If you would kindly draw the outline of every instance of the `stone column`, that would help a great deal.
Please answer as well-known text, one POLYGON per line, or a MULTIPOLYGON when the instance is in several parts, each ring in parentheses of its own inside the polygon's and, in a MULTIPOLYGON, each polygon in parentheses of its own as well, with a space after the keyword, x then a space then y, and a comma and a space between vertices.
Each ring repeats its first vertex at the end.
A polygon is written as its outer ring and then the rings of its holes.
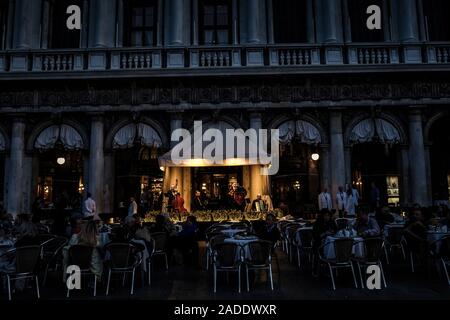
POLYGON ((344 144, 342 124, 342 115, 341 111, 333 110, 330 113, 330 154, 331 176, 331 190, 333 201, 333 206, 336 207, 335 199, 339 186, 344 186, 345 182, 345 165, 344 144))
POLYGON ((190 15, 190 8, 189 1, 183 0, 168 0, 164 1, 165 5, 165 44, 169 46, 180 46, 187 45, 189 41, 190 25, 189 27, 190 15))
POLYGON ((89 26, 89 47, 96 48, 100 48, 115 47, 116 31, 116 1, 106 0, 91 0, 89 26))
POLYGON ((7 190, 7 205, 6 212, 15 216, 22 213, 23 193, 23 187, 25 152, 25 130, 26 126, 24 118, 17 118, 13 120, 12 128, 11 147, 10 154, 7 190))
POLYGON ((315 22, 316 20, 314 8, 314 1, 316 0, 308 0, 307 2, 307 6, 306 11, 307 9, 306 19, 307 19, 306 23, 307 35, 308 43, 315 43, 316 41, 316 27, 315 22))
POLYGON ((343 41, 342 17, 341 2, 340 0, 316 0, 316 11, 318 15, 318 23, 317 27, 318 35, 318 42, 329 43, 342 43, 343 41))
MULTIPOLYGON (((250 167, 250 187, 248 197, 252 200, 256 199, 256 196, 259 194, 264 195, 264 186, 267 185, 267 181, 268 177, 261 175, 261 165, 254 165, 250 167)), ((260 112, 250 112, 250 128, 256 130, 257 135, 259 136, 259 130, 262 129, 262 116, 260 112)))
POLYGON ((243 171, 242 169, 243 174, 243 178, 242 185, 247 191, 248 193, 247 197, 250 197, 251 195, 251 186, 252 182, 251 171, 252 166, 243 166, 243 171))
POLYGON ((410 147, 409 152, 411 176, 411 181, 412 201, 426 207, 430 202, 428 196, 427 174, 426 161, 424 142, 422 119, 422 115, 420 110, 411 110, 409 117, 409 125, 410 147))
MULTIPOLYGON (((167 192, 171 186, 177 186, 177 190, 181 193, 183 193, 183 187, 184 185, 183 180, 183 168, 179 167, 172 167, 170 168, 166 168, 166 174, 167 172, 168 183, 163 184, 169 188, 163 192, 167 192)), ((178 112, 173 112, 175 113, 170 113, 170 124, 171 130, 170 135, 177 129, 182 129, 182 113, 178 112)), ((172 148, 178 143, 177 141, 173 142, 170 142, 172 148)), ((186 195, 182 194, 183 198, 186 195)), ((190 186, 185 186, 188 187, 190 186)))
POLYGON ((33 169, 39 170, 39 163, 36 164, 38 165, 34 168, 35 161, 34 161, 33 157, 28 156, 25 154, 23 162, 22 185, 21 191, 22 195, 21 207, 23 213, 31 213, 32 202, 34 201, 35 193, 34 194, 35 188, 35 181, 33 175, 34 173, 33 169))
POLYGON ((398 40, 400 42, 409 43, 403 49, 405 63, 422 63, 422 46, 415 44, 420 41, 419 22, 416 4, 416 0, 399 0, 391 2, 392 6, 393 28, 394 40, 398 40))
POLYGON ((275 43, 274 34, 274 28, 273 5, 273 0, 267 0, 267 11, 268 37, 268 42, 269 44, 273 44, 275 43))
POLYGON ((330 159, 329 155, 330 145, 325 144, 321 144, 323 145, 320 145, 320 165, 321 185, 321 189, 327 188, 331 193, 330 176, 330 159))
POLYGON ((346 183, 352 184, 352 168, 351 164, 352 154, 352 150, 351 146, 345 146, 345 179, 346 183))
POLYGON ((191 172, 191 168, 183 168, 183 188, 181 192, 183 198, 185 202, 185 207, 190 213, 191 209, 192 189, 191 172))
POLYGON ((398 24, 399 40, 403 42, 418 42, 420 38, 419 31, 417 7, 416 6, 416 0, 398 0, 394 2, 397 3, 398 8, 398 12, 397 19, 398 24))
POLYGON ((254 44, 263 44, 267 43, 267 36, 266 13, 266 7, 265 0, 249 0, 241 2, 241 43, 254 44))
POLYGON ((337 45, 332 47, 332 44, 338 44, 343 43, 343 23, 341 5, 341 0, 316 0, 317 25, 317 43, 325 43, 329 45, 325 49, 325 53, 324 57, 327 64, 343 64, 343 55, 341 47, 337 45))
POLYGON ((315 203, 315 200, 320 192, 320 183, 318 167, 318 162, 313 160, 311 157, 312 153, 308 152, 308 176, 309 181, 308 182, 309 196, 313 203, 315 203))
POLYGON ((429 145, 425 145, 425 161, 426 167, 427 187, 427 192, 428 198, 431 204, 433 200, 432 183, 431 166, 430 151, 430 147, 429 145))
POLYGON ((40 47, 41 14, 42 10, 42 0, 16 0, 15 4, 15 8, 13 46, 14 49, 34 49, 40 47))
POLYGON ((93 115, 91 122, 90 156, 89 159, 89 181, 87 187, 88 187, 87 191, 91 193, 96 203, 97 209, 97 213, 104 213, 104 202, 103 198, 104 188, 104 125, 103 119, 101 115, 93 115))
POLYGON ((105 166, 104 169, 104 188, 103 192, 104 204, 104 213, 109 214, 114 213, 114 209, 115 179, 115 158, 113 152, 109 152, 105 154, 104 159, 105 166))
MULTIPOLYGON (((181 112, 171 112, 170 115, 170 129, 171 131, 169 135, 169 140, 171 140, 171 136, 174 131, 178 129, 182 129, 183 127, 183 123, 182 121, 183 117, 183 113, 181 112)), ((177 141, 170 141, 170 148, 172 148, 176 146, 179 142, 177 141)))
POLYGON ((401 200, 400 198, 401 203, 406 205, 410 204, 411 200, 410 187, 409 162, 409 160, 408 147, 404 145, 403 144, 400 148, 401 171, 401 175, 399 183, 400 183, 400 194, 401 200))

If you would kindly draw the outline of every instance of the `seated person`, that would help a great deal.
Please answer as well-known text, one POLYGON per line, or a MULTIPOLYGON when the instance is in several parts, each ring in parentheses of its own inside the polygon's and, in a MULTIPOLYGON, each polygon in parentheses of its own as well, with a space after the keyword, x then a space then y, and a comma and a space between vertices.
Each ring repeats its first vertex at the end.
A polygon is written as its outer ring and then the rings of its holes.
POLYGON ((127 233, 127 237, 129 240, 134 239, 137 228, 137 222, 140 221, 139 216, 137 215, 132 215, 134 216, 129 216, 125 218, 123 226, 127 233))
POLYGON ((15 244, 16 249, 17 248, 19 247, 34 246, 42 244, 39 238, 39 230, 37 226, 31 222, 24 222, 20 224, 20 225, 17 229, 17 240, 15 244))
POLYGON ((63 249, 64 265, 65 270, 68 265, 68 251, 71 246, 78 245, 82 245, 94 248, 91 260, 91 270, 97 277, 99 281, 102 275, 103 269, 103 262, 100 254, 98 249, 99 245, 97 226, 94 221, 88 221, 83 224, 81 230, 79 234, 74 234, 70 240, 67 246, 63 249))
POLYGON ((78 213, 73 215, 72 216, 70 219, 70 225, 67 229, 66 231, 66 235, 69 239, 70 238, 75 234, 77 234, 81 232, 81 227, 83 223, 83 219, 84 217, 82 214, 78 213))
POLYGON ((262 196, 263 195, 259 194, 257 195, 257 199, 253 200, 252 205, 252 211, 257 212, 266 212, 267 210, 267 205, 265 201, 263 199, 262 201, 262 196))
POLYGON ((317 220, 313 223, 313 231, 314 247, 319 247, 324 239, 328 236, 330 236, 336 233, 337 229, 336 223, 332 220, 332 216, 330 211, 326 209, 322 209, 317 220))
POLYGON ((157 215, 155 219, 155 223, 150 227, 150 233, 158 233, 162 232, 168 234, 166 235, 170 235, 171 232, 169 231, 167 227, 166 218, 162 215, 157 215))
POLYGON ((198 229, 196 218, 193 216, 189 216, 187 219, 186 223, 183 226, 183 227, 182 231, 178 233, 178 236, 181 237, 189 237, 196 236, 198 229))
POLYGON ((450 210, 448 210, 447 206, 445 206, 446 210, 444 210, 441 217, 441 221, 440 222, 441 226, 447 226, 448 229, 450 229, 450 210))
POLYGON ((183 256, 183 260, 185 264, 194 266, 198 265, 199 250, 198 246, 197 237, 198 227, 196 219, 194 216, 189 216, 186 222, 183 227, 182 231, 178 233, 175 242, 176 242, 175 246, 180 250, 183 256))
POLYGON ((8 257, 4 256, 2 257, 3 254, 10 250, 14 248, 14 244, 12 240, 10 239, 8 235, 9 231, 9 227, 8 225, 4 223, 0 223, 0 273, 5 272, 13 272, 14 270, 14 262, 9 259, 8 257))
POLYGON ((379 225, 375 219, 369 216, 368 212, 364 211, 359 212, 359 217, 356 222, 355 227, 356 230, 358 235, 362 237, 377 237, 381 235, 381 231, 379 225))
POLYGON ((379 225, 381 229, 382 228, 387 224, 390 224, 395 222, 396 218, 390 211, 388 207, 384 207, 382 208, 378 208, 376 209, 375 218, 379 225))
POLYGON ((413 210, 409 220, 404 231, 404 237, 407 243, 409 249, 417 254, 420 259, 425 262, 428 256, 427 228, 425 224, 425 220, 422 211, 419 207, 415 207, 413 210))
POLYGON ((269 241, 273 244, 277 243, 280 239, 280 232, 278 229, 276 222, 276 217, 272 214, 267 214, 266 221, 266 225, 259 235, 260 239, 269 241))
POLYGON ((337 226, 335 222, 332 217, 332 213, 327 209, 322 209, 319 214, 318 219, 314 222, 313 227, 313 249, 314 253, 313 258, 313 275, 316 276, 318 275, 319 267, 319 259, 317 258, 319 255, 319 250, 323 242, 327 237, 335 234, 337 230, 337 226))
POLYGON ((193 212, 206 210, 206 204, 203 200, 201 196, 201 192, 200 191, 196 191, 195 194, 195 196, 192 203, 192 208, 193 212))

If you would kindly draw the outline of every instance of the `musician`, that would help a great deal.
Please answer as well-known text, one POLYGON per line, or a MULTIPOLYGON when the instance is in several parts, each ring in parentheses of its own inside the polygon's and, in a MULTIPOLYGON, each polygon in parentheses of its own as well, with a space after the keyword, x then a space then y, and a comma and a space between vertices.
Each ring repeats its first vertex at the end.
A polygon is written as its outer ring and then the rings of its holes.
POLYGON ((245 211, 246 204, 246 200, 247 192, 243 187, 237 184, 233 187, 234 193, 233 191, 234 206, 235 206, 237 210, 244 211, 245 211))
POLYGON ((196 191, 194 197, 192 206, 193 212, 206 210, 206 205, 204 201, 202 200, 200 191, 196 191))
POLYGON ((253 200, 252 205, 252 211, 257 212, 266 212, 268 207, 266 202, 262 199, 262 195, 258 193, 257 198, 258 199, 253 200))

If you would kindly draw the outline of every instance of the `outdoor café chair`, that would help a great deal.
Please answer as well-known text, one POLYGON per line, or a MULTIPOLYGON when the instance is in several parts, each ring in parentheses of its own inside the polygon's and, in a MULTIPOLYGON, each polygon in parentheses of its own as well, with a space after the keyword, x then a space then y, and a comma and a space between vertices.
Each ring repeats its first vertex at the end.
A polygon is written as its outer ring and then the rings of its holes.
POLYGON ((250 253, 250 257, 245 259, 246 276, 247 284, 247 291, 250 291, 249 270, 266 270, 269 276, 271 289, 273 292, 274 288, 273 282, 272 261, 272 243, 268 241, 254 241, 256 242, 251 242, 247 245, 250 253))
POLYGON ((23 247, 12 249, 4 253, 1 258, 6 260, 10 262, 15 266, 15 270, 10 272, 6 272, 2 275, 6 276, 7 281, 8 293, 8 299, 12 301, 11 285, 11 281, 24 280, 31 279, 35 281, 37 298, 40 298, 39 286, 38 273, 38 267, 41 255, 41 246, 26 246, 28 247, 23 247))
POLYGON ((299 241, 295 244, 297 245, 297 249, 298 267, 301 268, 301 260, 302 254, 307 256, 308 260, 308 263, 312 263, 313 247, 313 234, 312 230, 306 229, 301 229, 301 228, 296 231, 295 237, 299 241))
POLYGON ((153 251, 151 254, 150 259, 152 259, 157 256, 164 256, 165 260, 165 266, 167 271, 169 268, 168 264, 167 247, 168 237, 166 233, 162 232, 157 232, 159 233, 152 233, 151 236, 154 242, 153 243, 153 251))
POLYGON ((240 258, 242 255, 242 247, 236 244, 232 243, 222 243, 216 244, 213 248, 213 259, 214 281, 214 293, 218 292, 217 291, 217 276, 218 272, 238 272, 238 292, 241 293, 241 269, 242 259, 237 259, 238 255, 240 258))
POLYGON ((448 268, 450 268, 450 236, 447 236, 441 239, 442 243, 441 254, 441 260, 443 267, 444 271, 446 275, 448 285, 450 286, 450 278, 448 268))
POLYGON ((358 288, 355 271, 352 262, 352 255, 354 240, 351 238, 339 238, 341 239, 336 239, 331 243, 326 243, 319 248, 319 256, 320 260, 328 265, 333 286, 333 290, 337 290, 336 289, 335 281, 333 271, 334 269, 345 268, 350 268, 352 271, 355 288, 358 288), (329 259, 321 255, 326 245, 334 245, 335 259, 329 259))
POLYGON ((130 273, 132 274, 130 294, 133 295, 134 293, 134 287, 136 268, 141 265, 142 258, 138 257, 137 252, 137 248, 133 245, 129 243, 111 243, 106 246, 105 250, 109 254, 108 267, 108 275, 107 284, 106 295, 109 295, 109 291, 111 279, 111 275, 114 273, 123 274, 124 278, 124 283, 126 275, 130 273))
POLYGON ((357 264, 361 283, 361 287, 364 288, 364 285, 361 268, 372 266, 374 265, 380 267, 381 274, 383 281, 385 287, 387 287, 385 276, 381 260, 381 257, 383 253, 384 243, 381 238, 368 238, 361 241, 355 242, 354 245, 358 245, 362 242, 363 244, 364 252, 362 257, 354 257, 353 260, 357 264))
POLYGON ((206 264, 206 270, 209 270, 210 261, 213 262, 213 249, 216 244, 224 243, 225 239, 227 238, 223 233, 219 232, 220 233, 213 233, 207 234, 207 241, 206 264))
POLYGON ((53 264, 55 265, 55 271, 57 271, 60 262, 62 266, 62 257, 61 255, 63 247, 67 244, 68 240, 64 237, 56 237, 47 241, 41 245, 42 249, 42 264, 45 271, 44 272, 43 285, 45 286, 47 279, 49 271, 53 264))
POLYGON ((444 236, 444 237, 434 242, 430 246, 430 251, 431 257, 436 263, 439 272, 440 270, 438 265, 442 264, 442 268, 446 277, 446 281, 450 287, 450 278, 448 269, 450 266, 450 236, 444 236))
MULTIPOLYGON (((80 275, 90 276, 94 275, 94 290, 93 295, 96 296, 97 292, 97 276, 91 270, 91 264, 93 252, 96 248, 90 246, 80 245, 73 245, 68 250, 68 259, 69 265, 74 265, 80 267, 80 275)), ((70 290, 68 287, 67 292, 67 298, 71 297, 70 296, 70 290)))
POLYGON ((385 241, 384 250, 387 264, 390 264, 389 255, 390 254, 392 253, 392 249, 397 249, 401 250, 404 260, 406 260, 406 256, 405 252, 403 236, 404 227, 402 226, 393 226, 387 229, 387 233, 385 236, 385 241), (389 248, 389 253, 388 251, 389 248))

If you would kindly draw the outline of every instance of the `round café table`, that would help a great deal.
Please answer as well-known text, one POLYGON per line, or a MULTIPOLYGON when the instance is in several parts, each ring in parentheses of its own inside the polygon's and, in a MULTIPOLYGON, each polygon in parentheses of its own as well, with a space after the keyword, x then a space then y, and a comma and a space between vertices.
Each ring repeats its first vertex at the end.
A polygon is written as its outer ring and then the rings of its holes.
POLYGON ((229 237, 232 237, 239 233, 245 232, 248 230, 244 229, 223 229, 225 230, 221 230, 219 231, 229 237))
MULTIPOLYGON (((328 236, 325 241, 324 252, 324 257, 327 259, 332 260, 336 258, 336 256, 334 244, 335 240, 340 239, 342 238, 332 236, 328 236)), ((354 245, 352 249, 352 252, 355 257, 362 258, 364 255, 364 249, 363 238, 359 237, 351 237, 354 241, 354 245)))
POLYGON ((236 257, 236 261, 240 260, 241 259, 251 259, 250 248, 249 250, 248 244, 254 242, 261 240, 257 237, 255 236, 253 237, 249 237, 241 239, 231 238, 229 238, 224 240, 225 243, 230 243, 235 244, 242 248, 243 250, 243 255, 241 258, 240 249, 237 253, 236 257))

